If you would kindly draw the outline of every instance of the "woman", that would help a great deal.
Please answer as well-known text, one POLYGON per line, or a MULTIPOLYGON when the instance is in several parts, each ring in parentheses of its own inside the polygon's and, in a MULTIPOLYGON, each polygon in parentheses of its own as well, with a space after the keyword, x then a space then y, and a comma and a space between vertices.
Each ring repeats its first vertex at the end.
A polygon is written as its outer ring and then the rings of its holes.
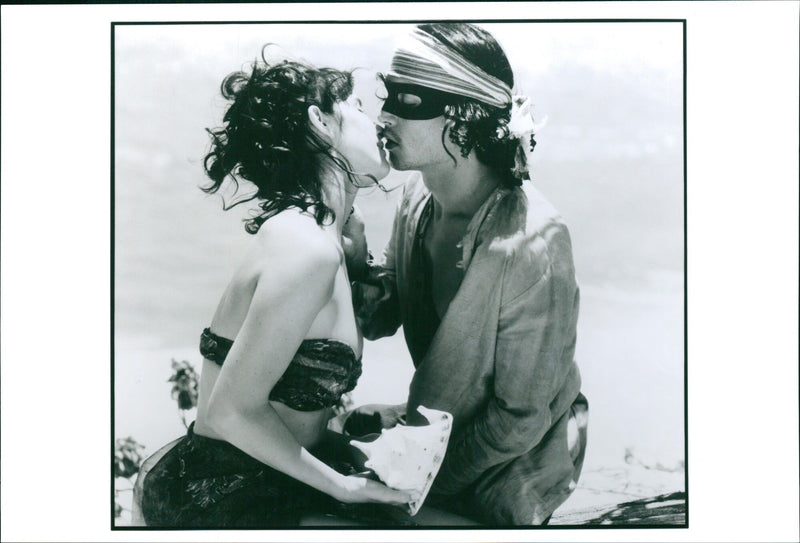
POLYGON ((222 84, 222 95, 230 101, 221 129, 211 131, 212 146, 204 165, 212 184, 203 190, 215 193, 229 176, 237 184, 242 179, 254 185, 260 210, 244 226, 254 237, 252 246, 232 278, 200 343, 203 361, 197 416, 186 435, 148 470, 141 484, 141 507, 145 522, 152 526, 208 527, 259 527, 297 524, 304 513, 330 511, 338 503, 406 504, 412 496, 356 474, 324 441, 331 410, 343 393, 353 389, 361 370, 362 339, 355 321, 342 246, 342 231, 359 187, 383 178, 390 171, 373 124, 361 108, 350 73, 289 61, 271 65, 265 61, 255 63, 249 75, 239 71, 228 76, 222 84))

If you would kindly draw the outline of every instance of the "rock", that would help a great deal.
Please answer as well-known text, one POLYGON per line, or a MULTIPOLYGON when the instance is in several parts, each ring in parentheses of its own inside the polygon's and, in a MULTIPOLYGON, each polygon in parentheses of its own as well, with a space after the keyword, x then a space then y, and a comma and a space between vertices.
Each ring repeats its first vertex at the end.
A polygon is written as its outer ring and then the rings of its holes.
POLYGON ((550 521, 550 525, 627 525, 650 526, 686 526, 686 496, 684 492, 674 492, 672 493, 610 505, 573 510, 562 513, 556 512, 550 521))

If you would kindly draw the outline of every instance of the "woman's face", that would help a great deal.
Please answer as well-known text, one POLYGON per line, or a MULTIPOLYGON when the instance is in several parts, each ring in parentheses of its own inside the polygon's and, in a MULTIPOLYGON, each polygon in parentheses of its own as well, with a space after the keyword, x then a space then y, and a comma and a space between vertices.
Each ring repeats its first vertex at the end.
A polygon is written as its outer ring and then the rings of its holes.
MULTIPOLYGON (((376 126, 362 108, 361 101, 357 95, 353 94, 345 101, 341 102, 337 105, 338 113, 338 132, 335 137, 334 146, 349 162, 352 169, 356 174, 370 174, 379 180, 388 175, 390 167, 385 154, 381 140, 377 137, 376 126)), ((364 185, 370 181, 366 179, 364 185)))

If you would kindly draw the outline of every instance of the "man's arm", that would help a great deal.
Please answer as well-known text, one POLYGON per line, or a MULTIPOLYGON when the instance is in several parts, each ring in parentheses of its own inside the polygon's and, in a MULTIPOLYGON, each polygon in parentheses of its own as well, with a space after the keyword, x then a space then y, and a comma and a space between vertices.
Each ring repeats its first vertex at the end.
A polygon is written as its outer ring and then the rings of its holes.
POLYGON ((399 304, 397 289, 393 275, 387 274, 384 268, 380 265, 369 264, 366 279, 352 283, 353 302, 356 319, 364 337, 370 340, 374 340, 393 335, 401 324, 399 304))
POLYGON ((358 209, 354 207, 355 211, 351 216, 343 233, 346 248, 352 257, 346 256, 351 280, 353 302, 356 318, 364 336, 371 340, 393 335, 401 325, 401 318, 396 281, 395 262, 395 249, 397 241, 398 217, 399 213, 395 213, 390 239, 384 250, 378 263, 371 262, 364 234, 364 224, 358 209))
POLYGON ((365 234, 365 225, 362 214, 358 206, 353 205, 348 217, 344 224, 342 235, 342 247, 344 252, 346 267, 350 281, 360 280, 365 277, 367 273, 367 268, 372 259, 368 246, 365 234))
POLYGON ((449 449, 434 485, 434 491, 441 494, 452 494, 464 489, 490 467, 518 457, 538 445, 552 424, 550 405, 562 387, 571 365, 575 338, 575 325, 578 307, 578 289, 571 272, 553 274, 551 267, 539 279, 501 307, 496 349, 494 393, 487 406, 465 429, 449 449))

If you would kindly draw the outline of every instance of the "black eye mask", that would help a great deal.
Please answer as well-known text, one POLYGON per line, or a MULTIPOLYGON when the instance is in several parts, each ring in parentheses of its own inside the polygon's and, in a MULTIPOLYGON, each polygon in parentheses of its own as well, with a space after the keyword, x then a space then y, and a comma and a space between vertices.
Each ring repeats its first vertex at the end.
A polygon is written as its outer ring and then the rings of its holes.
POLYGON ((388 95, 382 107, 383 111, 407 120, 429 120, 443 115, 445 106, 454 103, 455 95, 425 87, 411 84, 402 84, 384 81, 388 95), (419 97, 421 102, 417 104, 405 104, 399 98, 399 94, 409 94, 419 97))

